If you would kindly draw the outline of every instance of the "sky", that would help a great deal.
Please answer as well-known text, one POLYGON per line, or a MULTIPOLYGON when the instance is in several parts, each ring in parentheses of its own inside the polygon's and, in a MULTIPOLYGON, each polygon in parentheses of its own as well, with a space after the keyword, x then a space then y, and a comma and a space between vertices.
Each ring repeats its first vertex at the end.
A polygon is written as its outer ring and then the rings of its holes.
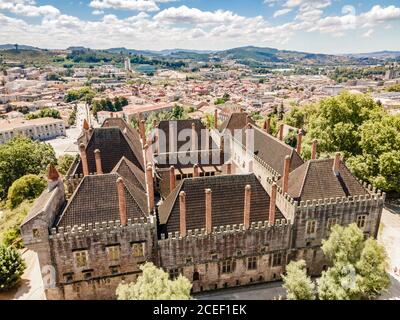
POLYGON ((15 43, 51 49, 64 49, 70 46, 82 46, 99 49, 118 47, 157 50, 174 48, 204 50, 220 50, 249 45, 307 52, 336 54, 341 53, 361 53, 385 50, 400 50, 400 0, 250 0, 0 0, 0 44, 15 43))

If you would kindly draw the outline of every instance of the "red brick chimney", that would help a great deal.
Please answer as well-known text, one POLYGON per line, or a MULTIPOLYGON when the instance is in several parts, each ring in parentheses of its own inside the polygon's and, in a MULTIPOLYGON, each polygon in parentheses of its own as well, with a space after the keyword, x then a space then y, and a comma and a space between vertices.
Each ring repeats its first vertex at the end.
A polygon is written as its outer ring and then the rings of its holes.
POLYGON ((85 146, 82 142, 79 147, 80 151, 80 155, 82 164, 83 174, 85 176, 89 175, 89 170, 88 166, 87 157, 85 146))
POLYGON ((317 149, 318 141, 315 139, 314 138, 312 145, 311 159, 314 160, 317 158, 317 149))
POLYGON ((244 220, 243 225, 244 223, 244 229, 247 230, 250 228, 250 218, 251 200, 251 185, 246 185, 245 188, 244 207, 244 220))
POLYGON ((302 144, 302 140, 303 134, 302 130, 299 130, 297 137, 297 143, 296 150, 299 155, 301 152, 302 144))
POLYGON ((145 122, 144 120, 140 120, 139 125, 139 130, 140 136, 142 140, 142 143, 144 144, 146 143, 145 139, 146 141, 145 128, 145 122))
POLYGON ((283 136, 284 124, 282 124, 284 123, 280 124, 279 129, 279 140, 283 141, 283 136))
POLYGON ((270 199, 269 216, 268 220, 270 225, 274 225, 275 221, 276 205, 277 186, 276 182, 272 184, 270 199))
POLYGON ((334 174, 337 176, 340 174, 340 167, 341 159, 341 155, 338 151, 335 155, 335 157, 333 167, 334 174))
POLYGON ((199 177, 199 168, 198 164, 194 164, 193 169, 193 177, 199 177))
POLYGON ((214 112, 214 128, 217 129, 218 129, 218 109, 215 109, 214 112))
POLYGON ((148 196, 149 212, 152 213, 153 213, 154 209, 154 188, 153 173, 153 169, 150 163, 149 163, 146 169, 146 173, 147 191, 148 196))
POLYGON ((269 134, 270 132, 270 119, 268 116, 267 118, 264 122, 264 124, 263 128, 265 132, 269 134))
POLYGON ((109 127, 109 122, 106 120, 104 123, 103 127, 109 127))
POLYGON ((185 237, 186 235, 187 228, 186 227, 186 193, 183 191, 181 191, 179 195, 180 214, 180 233, 181 237, 185 237))
POLYGON ((221 136, 220 142, 220 146, 221 154, 224 154, 225 142, 224 136, 221 136))
POLYGON ((85 118, 83 122, 83 129, 86 130, 84 131, 89 130, 89 125, 87 119, 85 118))
POLYGON ((192 146, 191 147, 192 151, 195 151, 197 148, 197 135, 196 130, 195 123, 192 123, 191 126, 192 131, 191 132, 191 142, 192 146))
POLYGON ((226 165, 226 171, 227 175, 230 175, 232 172, 232 163, 230 162, 229 161, 226 165))
POLYGON ((101 153, 99 149, 97 149, 94 151, 95 159, 96 168, 96 172, 99 176, 99 174, 103 174, 102 165, 101 157, 101 153))
POLYGON ((110 118, 113 118, 113 112, 110 112, 110 118))
POLYGON ((174 190, 175 186, 175 170, 174 166, 171 166, 169 170, 169 182, 170 192, 172 192, 174 190))
POLYGON ((58 184, 60 177, 59 173, 55 167, 52 163, 50 163, 48 168, 47 177, 48 187, 48 191, 52 191, 58 184))
POLYGON ((212 233, 212 193, 211 189, 205 189, 205 201, 206 219, 206 233, 208 234, 212 233))
POLYGON ((120 222, 123 227, 127 224, 127 210, 125 193, 125 189, 124 182, 122 177, 119 177, 116 182, 117 182, 118 199, 119 205, 119 210, 120 222))
POLYGON ((282 186, 283 192, 284 194, 288 192, 289 181, 289 177, 290 165, 291 159, 289 155, 288 154, 285 158, 284 163, 284 170, 283 175, 282 186))

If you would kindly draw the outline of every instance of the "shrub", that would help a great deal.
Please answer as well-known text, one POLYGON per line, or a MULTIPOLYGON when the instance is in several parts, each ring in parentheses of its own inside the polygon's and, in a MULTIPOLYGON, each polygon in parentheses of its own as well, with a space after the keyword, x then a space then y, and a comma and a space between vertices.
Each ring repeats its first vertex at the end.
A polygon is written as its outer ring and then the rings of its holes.
POLYGON ((4 245, 0 245, 0 291, 4 291, 9 289, 13 287, 17 284, 21 277, 26 267, 25 264, 20 255, 16 250, 12 248, 8 248, 4 245))
POLYGON ((14 208, 20 204, 27 199, 33 199, 37 197, 41 194, 44 189, 46 185, 45 181, 40 177, 36 175, 29 174, 22 177, 16 180, 9 189, 7 199, 7 206, 10 208, 14 208))

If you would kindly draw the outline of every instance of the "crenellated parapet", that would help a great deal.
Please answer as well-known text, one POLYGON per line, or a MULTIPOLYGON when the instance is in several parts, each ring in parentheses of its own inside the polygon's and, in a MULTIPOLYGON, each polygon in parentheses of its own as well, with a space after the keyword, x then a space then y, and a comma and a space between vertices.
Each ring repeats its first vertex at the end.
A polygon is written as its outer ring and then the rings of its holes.
POLYGON ((74 238, 89 238, 96 236, 118 235, 124 233, 133 233, 139 238, 145 238, 148 232, 148 231, 156 229, 156 223, 154 218, 141 218, 139 219, 128 219, 127 224, 128 225, 122 226, 119 220, 104 222, 98 223, 100 222, 72 226, 53 228, 50 231, 49 239, 56 242, 59 241, 67 241, 74 238))

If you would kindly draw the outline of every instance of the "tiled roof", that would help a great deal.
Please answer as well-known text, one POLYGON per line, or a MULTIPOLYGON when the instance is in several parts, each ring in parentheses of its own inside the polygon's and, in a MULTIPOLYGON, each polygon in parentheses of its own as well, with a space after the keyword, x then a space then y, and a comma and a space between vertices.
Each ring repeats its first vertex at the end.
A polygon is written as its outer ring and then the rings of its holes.
MULTIPOLYGON (((110 173, 120 160, 124 156, 138 167, 143 169, 142 162, 143 164, 142 153, 140 156, 138 151, 134 152, 135 149, 129 141, 126 135, 117 127, 108 127, 106 128, 95 128, 86 147, 87 158, 89 170, 90 173, 95 173, 96 169, 94 153, 95 149, 99 149, 101 153, 102 167, 104 173, 110 173)), ((80 159, 75 168, 70 174, 81 174, 83 173, 81 160, 80 159)))
MULTIPOLYGON (((55 225, 64 227, 98 222, 120 220, 117 185, 116 181, 120 175, 115 173, 100 175, 85 176, 72 196, 64 210, 55 225)), ((131 219, 143 217, 147 215, 147 199, 145 193, 134 185, 128 183, 126 178, 125 185, 125 192, 127 208, 127 218, 131 219)))
MULTIPOLYGON (((256 126, 251 126, 254 130, 254 154, 260 158, 277 172, 281 175, 283 174, 284 164, 284 160, 287 155, 289 155, 291 159, 290 172, 302 165, 304 162, 300 156, 295 149, 264 131, 256 126)), ((242 144, 245 145, 246 141, 246 131, 247 130, 243 129, 242 138, 242 144)))
POLYGON ((122 176, 126 179, 126 183, 128 183, 132 184, 143 191, 144 192, 146 192, 146 188, 145 173, 139 168, 126 158, 122 157, 121 159, 112 171, 112 173, 117 173, 122 176))
MULTIPOLYGON (((244 200, 245 186, 251 184, 251 205, 250 222, 268 221, 269 204, 270 198, 253 173, 245 175, 226 175, 210 177, 204 177, 185 179, 178 184, 174 190, 159 207, 159 212, 160 224, 166 225, 167 232, 172 232, 179 231, 179 193, 184 190, 186 194, 187 216, 187 230, 201 229, 205 227, 205 189, 210 188, 212 191, 212 227, 218 226, 238 224, 243 223, 244 200)), ((276 218, 280 219, 284 217, 277 208, 276 218)))
MULTIPOLYGON (((243 128, 246 126, 247 122, 247 118, 248 114, 244 112, 240 112, 238 113, 231 113, 228 119, 223 122, 219 127, 219 131, 222 133, 226 130, 230 131, 231 134, 234 134, 234 130, 238 130, 243 128)), ((250 117, 250 123, 254 124, 253 120, 250 117)))
MULTIPOLYGON (((319 160, 312 160, 305 163, 290 173, 289 178, 289 183, 288 194, 296 200, 302 201, 323 199, 368 194, 368 192, 356 178, 351 173, 342 161, 340 165, 340 175, 336 176, 333 171, 334 159, 323 159, 319 160)), ((277 184, 281 186, 281 179, 277 184)))

